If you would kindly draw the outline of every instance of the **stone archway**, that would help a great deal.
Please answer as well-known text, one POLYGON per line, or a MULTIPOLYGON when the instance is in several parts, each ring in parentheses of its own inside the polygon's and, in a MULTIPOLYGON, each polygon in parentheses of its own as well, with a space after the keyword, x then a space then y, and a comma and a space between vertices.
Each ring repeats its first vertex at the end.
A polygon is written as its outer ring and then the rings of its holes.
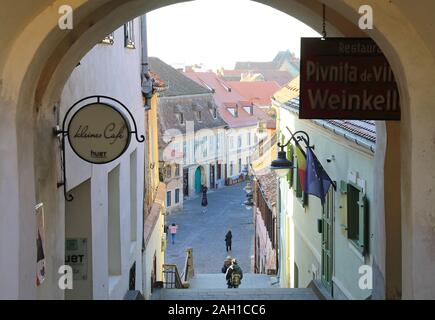
MULTIPOLYGON (((56 122, 52 115, 52 110, 69 75, 77 63, 102 37, 133 17, 165 5, 182 2, 175 0, 110 0, 97 2, 84 0, 73 1, 75 12, 75 28, 69 32, 57 29, 58 7, 64 3, 41 0, 34 2, 31 12, 2 31, 15 33, 15 39, 10 39, 5 50, 0 53, 1 83, 0 81, 2 115, 0 122, 0 132, 3 136, 0 173, 2 177, 0 200, 6 213, 4 219, 9 222, 10 230, 2 229, 0 233, 16 244, 16 256, 1 260, 1 270, 18 270, 8 279, 1 279, 9 289, 11 297, 35 297, 35 290, 30 282, 25 280, 33 276, 34 253, 28 252, 34 241, 33 234, 34 217, 28 215, 33 209, 35 198, 49 198, 46 209, 54 217, 63 211, 63 201, 56 188, 57 173, 54 169, 58 163, 54 140, 51 131, 56 122)), ((367 0, 374 9, 376 28, 365 33, 376 41, 389 59, 398 80, 403 110, 401 125, 378 123, 379 132, 385 133, 377 138, 379 142, 377 156, 381 163, 392 163, 387 167, 380 165, 377 169, 377 184, 380 189, 377 206, 378 230, 376 236, 380 245, 375 255, 375 265, 379 269, 375 291, 379 297, 384 296, 385 275, 388 264, 386 243, 395 239, 385 235, 385 215, 392 220, 400 219, 397 215, 398 206, 404 213, 402 217, 402 284, 403 298, 418 298, 433 297, 435 290, 434 252, 435 240, 435 220, 432 210, 435 182, 432 160, 435 156, 434 139, 435 118, 431 107, 435 100, 435 94, 430 87, 435 81, 435 75, 427 73, 427 67, 435 65, 435 41, 432 36, 433 32, 424 22, 428 12, 433 12, 435 4, 425 1, 425 6, 413 7, 401 0, 398 4, 367 0), (397 192, 397 176, 390 170, 400 164, 401 190, 397 192), (394 201, 401 194, 400 206, 394 201), (400 160, 397 153, 400 149, 400 160)), ((359 0, 325 0, 329 16, 329 35, 365 35, 357 28, 359 0)), ((321 27, 321 1, 285 0, 259 0, 298 18, 318 31, 321 27)))

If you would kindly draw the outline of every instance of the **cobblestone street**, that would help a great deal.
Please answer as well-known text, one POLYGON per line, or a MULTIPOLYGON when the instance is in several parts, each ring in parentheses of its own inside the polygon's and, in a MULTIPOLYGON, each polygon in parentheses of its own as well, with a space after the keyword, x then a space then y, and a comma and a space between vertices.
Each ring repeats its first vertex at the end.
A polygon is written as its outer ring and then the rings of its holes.
POLYGON ((206 214, 202 213, 201 201, 200 197, 184 202, 184 210, 167 216, 166 224, 176 223, 179 227, 175 239, 175 244, 172 244, 168 235, 165 263, 176 264, 181 274, 184 265, 187 248, 192 247, 195 273, 220 273, 225 257, 229 254, 238 259, 241 269, 247 273, 251 272, 251 257, 254 253, 253 248, 254 227, 251 209, 247 210, 243 203, 246 199, 246 194, 244 190, 245 183, 214 190, 208 192, 208 208, 206 214), (232 252, 227 253, 224 238, 228 230, 232 230, 232 252))

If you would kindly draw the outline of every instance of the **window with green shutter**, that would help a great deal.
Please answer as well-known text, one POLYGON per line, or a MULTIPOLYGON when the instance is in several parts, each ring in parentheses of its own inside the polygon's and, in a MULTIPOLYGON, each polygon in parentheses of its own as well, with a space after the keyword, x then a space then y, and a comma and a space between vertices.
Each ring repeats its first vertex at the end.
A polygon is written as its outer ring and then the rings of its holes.
MULTIPOLYGON (((287 158, 293 165, 294 161, 294 151, 292 143, 287 146, 287 158)), ((293 186, 293 168, 291 168, 287 176, 287 180, 289 185, 290 190, 293 186)))
POLYGON ((347 236, 354 244, 358 249, 360 251, 364 254, 368 253, 369 234, 368 211, 368 204, 367 197, 363 193, 361 188, 351 183, 347 183, 347 236))
POLYGON ((296 196, 300 201, 303 207, 307 207, 308 205, 308 194, 305 194, 302 188, 300 177, 298 170, 298 165, 296 165, 296 172, 295 170, 296 178, 296 186, 295 193, 296 191, 296 196))

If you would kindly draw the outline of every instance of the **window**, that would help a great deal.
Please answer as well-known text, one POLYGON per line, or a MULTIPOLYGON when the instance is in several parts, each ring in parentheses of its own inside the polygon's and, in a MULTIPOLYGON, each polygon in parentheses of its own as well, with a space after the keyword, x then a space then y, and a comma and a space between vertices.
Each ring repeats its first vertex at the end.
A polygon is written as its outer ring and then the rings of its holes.
POLYGON ((125 38, 124 44, 126 48, 134 49, 135 48, 135 44, 134 37, 135 39, 134 32, 134 22, 133 20, 128 22, 124 25, 124 40, 125 38))
POLYGON ((201 111, 197 111, 196 113, 196 117, 199 122, 203 121, 202 120, 202 116, 201 111))
POLYGON ((107 239, 108 257, 108 265, 109 269, 108 272, 109 276, 116 276, 121 274, 121 232, 120 227, 121 223, 120 214, 121 207, 120 202, 120 166, 118 166, 108 173, 108 235, 107 239))
POLYGON ((208 137, 203 137, 202 144, 203 157, 207 157, 208 141, 208 137))
POLYGON ((130 156, 130 230, 130 241, 137 241, 137 154, 136 149, 130 156))
POLYGON ((104 38, 101 42, 103 44, 113 45, 114 41, 114 34, 113 32, 111 33, 104 38))
POLYGON ((253 107, 251 106, 245 106, 244 109, 248 114, 253 115, 253 107))
POLYGON ((234 117, 238 117, 238 111, 236 107, 230 107, 226 109, 231 113, 231 115, 234 117))
POLYGON ((242 170, 242 160, 240 157, 238 160, 238 170, 240 174, 242 170))
POLYGON ((215 108, 212 108, 212 115, 215 120, 217 117, 217 108, 213 107, 215 108))
POLYGON ((230 149, 234 149, 234 137, 232 136, 230 136, 230 149))
MULTIPOLYGON (((287 158, 293 165, 294 163, 294 148, 292 144, 289 144, 287 147, 287 158)), ((293 169, 290 169, 288 175, 287 174, 287 179, 289 186, 290 190, 293 186, 293 179, 294 173, 293 169)))
POLYGON ((238 138, 238 148, 240 149, 242 146, 242 135, 239 135, 238 138))
POLYGON ((169 165, 168 164, 165 168, 165 177, 167 178, 171 178, 171 166, 169 165))
POLYGON ((179 203, 179 199, 180 189, 175 189, 175 204, 178 204, 179 203))
POLYGON ((184 162, 186 165, 187 153, 187 142, 185 141, 183 141, 183 156, 184 162))
POLYGON ((184 124, 184 117, 183 113, 180 112, 175 114, 177 119, 180 124, 184 124))
POLYGON ((249 131, 247 134, 247 143, 249 147, 251 144, 251 134, 249 131))
POLYGON ((171 205, 171 191, 167 191, 166 199, 167 207, 170 207, 171 205))
POLYGON ((296 193, 296 197, 299 198, 300 201, 303 207, 306 207, 308 204, 308 194, 306 194, 303 192, 302 185, 300 177, 298 165, 297 164, 295 170, 296 178, 296 187, 295 191, 296 193))
POLYGON ((234 166, 232 161, 230 164, 230 175, 231 177, 234 173, 234 167, 233 169, 234 166))
POLYGON ((180 176, 180 166, 179 164, 175 164, 175 175, 176 177, 180 176))
POLYGON ((346 189, 347 195, 347 236, 358 249, 365 255, 368 251, 368 230, 369 226, 368 221, 368 201, 361 188, 349 182, 346 189))

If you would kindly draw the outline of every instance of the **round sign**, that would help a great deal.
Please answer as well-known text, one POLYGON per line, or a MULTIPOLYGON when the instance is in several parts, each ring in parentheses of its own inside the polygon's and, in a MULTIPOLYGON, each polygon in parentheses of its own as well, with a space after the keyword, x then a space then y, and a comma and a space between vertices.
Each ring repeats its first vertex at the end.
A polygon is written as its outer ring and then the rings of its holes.
POLYGON ((102 164, 110 162, 121 156, 128 148, 130 141, 130 126, 128 121, 123 114, 114 107, 108 104, 102 103, 93 103, 83 107, 76 112, 71 119, 68 126, 68 139, 73 150, 79 157, 88 162, 95 164, 102 164))

